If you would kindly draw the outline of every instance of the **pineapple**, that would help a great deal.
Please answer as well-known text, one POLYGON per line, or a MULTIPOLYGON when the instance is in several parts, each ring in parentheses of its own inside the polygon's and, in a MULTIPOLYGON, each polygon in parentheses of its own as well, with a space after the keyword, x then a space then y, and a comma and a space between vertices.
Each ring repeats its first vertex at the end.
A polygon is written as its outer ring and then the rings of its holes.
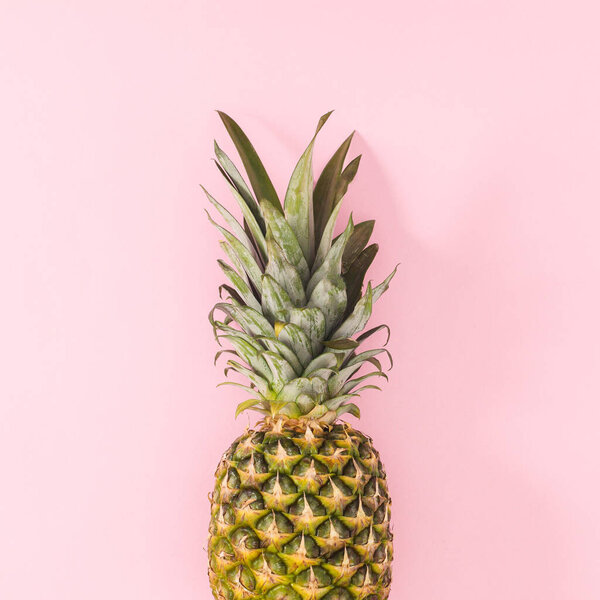
POLYGON ((362 389, 376 387, 364 382, 371 377, 385 377, 379 355, 390 355, 385 348, 365 350, 359 348, 372 335, 388 327, 382 324, 364 331, 375 301, 387 290, 396 269, 379 285, 362 287, 365 275, 379 247, 368 243, 375 221, 354 224, 351 215, 343 232, 334 238, 334 228, 343 198, 359 167, 360 155, 344 166, 352 135, 341 144, 313 186, 312 159, 315 137, 331 113, 320 118, 315 134, 295 167, 282 205, 256 151, 237 123, 221 111, 221 118, 243 162, 251 186, 215 141, 216 162, 243 216, 240 221, 204 190, 224 225, 211 220, 223 235, 222 248, 230 262, 218 261, 228 281, 219 290, 227 298, 216 304, 209 316, 217 341, 228 346, 216 354, 229 353, 225 374, 238 373, 247 383, 224 382, 244 389, 250 397, 238 405, 236 415, 245 410, 259 411, 264 419, 233 442, 219 463, 211 506, 208 552, 210 583, 216 600, 383 600, 389 597, 392 553, 389 497, 384 469, 370 438, 337 418, 347 413, 359 417, 359 408, 353 401, 362 389), (363 366, 372 369, 363 375, 363 366))

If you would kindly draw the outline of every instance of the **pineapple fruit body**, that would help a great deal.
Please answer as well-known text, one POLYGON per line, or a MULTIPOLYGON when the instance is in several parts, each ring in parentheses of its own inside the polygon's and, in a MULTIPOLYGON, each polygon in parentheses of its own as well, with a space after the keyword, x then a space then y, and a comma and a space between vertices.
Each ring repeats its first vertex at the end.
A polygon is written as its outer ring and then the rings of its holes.
POLYGON ((391 577, 392 537, 390 530, 390 501, 383 466, 370 438, 345 423, 328 424, 283 418, 269 418, 237 439, 223 456, 216 473, 216 485, 212 496, 209 547, 209 576, 214 596, 219 600, 383 600, 388 598, 391 577))

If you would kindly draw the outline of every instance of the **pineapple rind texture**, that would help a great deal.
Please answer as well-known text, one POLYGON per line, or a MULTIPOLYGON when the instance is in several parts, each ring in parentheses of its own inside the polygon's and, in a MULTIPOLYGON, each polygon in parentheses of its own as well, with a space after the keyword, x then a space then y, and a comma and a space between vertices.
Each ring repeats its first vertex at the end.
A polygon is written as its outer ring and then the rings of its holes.
POLYGON ((212 496, 209 545, 209 579, 216 600, 383 600, 388 599, 391 579, 392 537, 390 529, 390 501, 383 466, 370 438, 343 422, 329 425, 304 419, 298 420, 280 417, 266 419, 234 441, 222 458, 216 472, 216 485, 212 496))

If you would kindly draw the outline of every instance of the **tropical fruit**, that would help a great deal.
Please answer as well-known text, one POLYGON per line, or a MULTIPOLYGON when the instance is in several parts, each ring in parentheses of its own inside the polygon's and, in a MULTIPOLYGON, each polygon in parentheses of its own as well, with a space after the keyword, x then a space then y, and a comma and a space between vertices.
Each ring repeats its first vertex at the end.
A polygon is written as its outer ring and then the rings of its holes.
POLYGON ((371 219, 354 225, 351 215, 344 230, 336 237, 334 229, 343 198, 358 169, 360 155, 344 166, 352 135, 343 142, 313 184, 312 155, 316 135, 331 113, 320 118, 315 135, 295 167, 282 205, 257 152, 236 122, 223 112, 219 114, 242 160, 250 186, 223 150, 215 143, 216 162, 242 215, 239 220, 207 192, 207 197, 220 216, 221 225, 212 220, 223 236, 221 245, 229 261, 217 261, 228 281, 219 288, 223 299, 215 305, 209 316, 217 341, 224 347, 216 354, 227 356, 226 375, 241 375, 246 382, 225 381, 244 390, 248 397, 238 405, 236 415, 245 410, 259 411, 263 420, 232 443, 217 468, 209 532, 209 579, 217 600, 382 600, 388 598, 391 578, 392 536, 390 529, 390 502, 384 468, 370 438, 339 419, 343 415, 361 416, 355 401, 361 390, 376 387, 367 380, 385 376, 380 357, 391 358, 386 348, 364 348, 370 337, 389 328, 384 324, 365 330, 375 302, 387 289, 396 269, 380 285, 362 284, 379 247, 368 243, 375 223, 371 219))

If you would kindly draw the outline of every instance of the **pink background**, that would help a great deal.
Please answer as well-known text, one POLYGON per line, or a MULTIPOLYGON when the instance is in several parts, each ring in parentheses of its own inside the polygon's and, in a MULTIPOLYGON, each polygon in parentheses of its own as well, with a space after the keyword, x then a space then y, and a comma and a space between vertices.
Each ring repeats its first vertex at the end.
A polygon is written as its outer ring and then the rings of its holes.
POLYGON ((365 393, 360 428, 374 437, 387 466, 393 494, 396 554, 392 600, 594 600, 600 597, 600 381, 600 207, 600 57, 597 2, 524 0, 504 2, 208 2, 3 0, 0 21, 0 155, 2 214, 0 221, 0 597, 4 600, 209 599, 204 547, 213 470, 226 445, 250 422, 247 416, 232 420, 238 392, 216 387, 222 373, 211 364, 215 349, 206 315, 218 296, 217 236, 205 219, 200 182, 229 203, 226 190, 210 160, 213 136, 232 149, 213 109, 222 108, 240 121, 258 147, 280 191, 322 112, 337 108, 317 143, 317 169, 349 131, 357 129, 354 149, 365 157, 346 204, 358 219, 377 217, 375 236, 383 247, 372 273, 378 281, 398 259, 402 264, 394 284, 378 305, 375 320, 390 323, 396 365, 384 393, 365 393))

